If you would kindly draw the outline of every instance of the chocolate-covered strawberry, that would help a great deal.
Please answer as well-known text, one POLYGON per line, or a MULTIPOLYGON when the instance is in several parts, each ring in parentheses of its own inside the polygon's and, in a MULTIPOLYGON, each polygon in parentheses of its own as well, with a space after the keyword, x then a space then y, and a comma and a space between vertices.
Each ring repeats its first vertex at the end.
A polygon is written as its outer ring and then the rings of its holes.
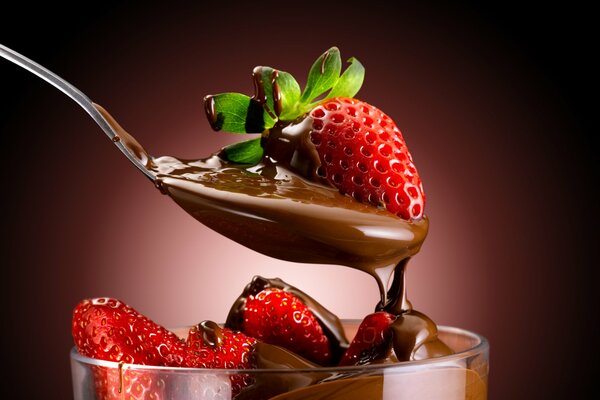
POLYGON ((317 319, 307 306, 293 294, 275 288, 263 290, 255 296, 248 298, 244 313, 244 332, 267 343, 280 346, 293 351, 297 354, 320 365, 326 365, 331 362, 332 354, 329 341, 317 319))
POLYGON ((333 186, 358 201, 385 209, 406 220, 418 220, 424 216, 425 196, 419 175, 400 131, 392 119, 377 108, 353 97, 359 90, 364 78, 364 68, 355 58, 349 59, 349 67, 341 74, 341 60, 339 50, 333 47, 316 60, 309 73, 306 86, 303 91, 290 73, 268 67, 255 67, 253 75, 256 90, 253 97, 237 93, 225 93, 205 97, 205 107, 212 129, 238 133, 260 133, 261 137, 234 144, 224 149, 222 156, 233 163, 256 164, 266 156, 269 162, 283 163, 293 171, 307 178, 333 186), (293 133, 284 130, 289 126, 297 126, 293 133))
POLYGON ((348 342, 344 335, 341 323, 335 315, 326 309, 310 296, 298 289, 277 278, 271 279, 255 276, 232 306, 226 322, 226 327, 243 332, 265 343, 283 347, 308 360, 321 365, 335 365, 345 351, 348 342))

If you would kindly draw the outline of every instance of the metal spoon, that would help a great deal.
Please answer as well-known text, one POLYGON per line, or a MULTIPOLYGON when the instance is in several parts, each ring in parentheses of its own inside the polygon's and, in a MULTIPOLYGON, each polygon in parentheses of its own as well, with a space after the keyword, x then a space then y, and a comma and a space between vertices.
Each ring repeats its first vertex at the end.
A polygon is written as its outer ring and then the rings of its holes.
POLYGON ((154 182, 156 178, 137 157, 133 154, 119 141, 119 137, 117 133, 111 125, 98 110, 92 101, 83 93, 71 84, 47 69, 17 52, 7 47, 0 44, 0 56, 6 59, 36 75, 52 85, 64 93, 72 99, 79 105, 89 114, 105 133, 108 137, 128 159, 133 164, 147 177, 154 182))

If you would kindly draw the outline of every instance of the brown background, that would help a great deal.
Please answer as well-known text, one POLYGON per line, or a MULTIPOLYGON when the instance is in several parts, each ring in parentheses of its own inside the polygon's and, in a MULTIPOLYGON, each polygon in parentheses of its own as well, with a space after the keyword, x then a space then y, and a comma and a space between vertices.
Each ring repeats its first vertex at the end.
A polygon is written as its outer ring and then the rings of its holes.
MULTIPOLYGON (((468 328, 489 337, 491 349, 490 399, 570 398, 583 391, 587 367, 598 350, 587 348, 598 340, 597 319, 597 247, 594 243, 598 201, 585 192, 598 181, 597 142, 590 131, 592 76, 589 10, 527 7, 505 3, 484 8, 463 4, 445 8, 351 2, 299 5, 295 10, 276 3, 180 6, 119 6, 102 3, 94 11, 75 9, 82 19, 67 18, 59 6, 3 13, 0 41, 57 72, 105 107, 153 153, 199 158, 238 138, 211 132, 202 111, 202 96, 226 90, 251 93, 250 71, 258 63, 293 72, 303 84, 310 62, 331 45, 340 47, 343 57, 355 56, 367 66, 367 78, 359 97, 388 112, 403 131, 425 184, 431 226, 429 239, 409 269, 409 293, 414 305, 442 324, 468 328)), ((372 310, 378 296, 374 281, 361 273, 334 266, 309 266, 281 262, 258 255, 202 227, 158 192, 133 168, 80 109, 52 87, 0 59, 0 131, 2 172, 2 356, 8 368, 1 391, 16 398, 70 398, 70 311, 81 298, 105 295, 119 297, 166 326, 188 325, 203 319, 223 320, 232 300, 254 273, 279 276, 306 290, 344 318, 360 318, 372 310)))

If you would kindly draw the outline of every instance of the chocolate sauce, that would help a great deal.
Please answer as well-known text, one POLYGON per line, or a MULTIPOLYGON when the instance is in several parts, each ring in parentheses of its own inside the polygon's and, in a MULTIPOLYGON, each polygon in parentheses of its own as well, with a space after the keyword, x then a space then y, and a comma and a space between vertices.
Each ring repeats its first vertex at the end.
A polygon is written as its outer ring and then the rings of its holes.
POLYGON ((373 400, 380 399, 455 400, 487 400, 487 385, 475 371, 463 368, 439 368, 412 373, 399 373, 389 372, 384 375, 353 377, 322 382, 317 385, 313 385, 286 392, 269 399, 271 400, 373 400), (437 386, 430 383, 437 382, 437 386))
POLYGON ((250 400, 269 399, 280 394, 293 390, 316 384, 328 378, 331 374, 321 372, 316 369, 318 366, 303 358, 283 348, 265 343, 259 342, 255 346, 254 356, 255 356, 256 367, 260 369, 268 369, 272 371, 267 375, 255 374, 252 384, 243 389, 241 393, 236 396, 236 400, 250 400), (301 370, 308 371, 302 374, 294 373, 290 373, 290 369, 296 371, 301 370), (311 370, 315 370, 315 372, 308 372, 311 370), (276 370, 281 372, 272 372, 276 370))
MULTIPOLYGON (((428 220, 405 221, 383 209, 361 203, 341 194, 318 174, 319 158, 308 136, 311 120, 306 118, 285 126, 276 126, 264 134, 265 156, 258 165, 244 165, 229 163, 219 153, 202 160, 182 160, 168 156, 152 158, 133 137, 123 130, 105 110, 98 106, 99 110, 117 131, 122 143, 156 176, 155 183, 161 192, 168 195, 189 214, 208 227, 245 246, 268 256, 301 263, 338 264, 364 271, 375 278, 380 292, 380 299, 376 309, 387 311, 397 316, 392 328, 394 354, 388 357, 388 361, 409 361, 452 354, 452 350, 437 338, 437 326, 427 316, 413 309, 406 296, 404 276, 408 260, 418 252, 427 234, 428 220)), ((239 326, 239 310, 246 296, 262 287, 283 287, 297 294, 315 313, 339 355, 348 344, 338 319, 307 295, 281 281, 256 278, 245 290, 234 306, 227 320, 227 325, 234 328, 239 326)), ((295 395, 288 393, 272 399, 337 398, 370 398, 379 378, 367 378, 343 379, 345 383, 327 382, 336 389, 354 387, 352 391, 357 397, 328 394, 322 396, 319 388, 326 389, 324 382, 302 389, 295 395), (369 387, 361 397, 361 387, 369 387), (314 397, 313 391, 319 391, 319 397, 314 397), (313 393, 308 398, 301 393, 313 393)), ((295 368, 308 362, 275 350, 270 351, 268 345, 261 344, 258 351, 260 363, 266 365, 286 365, 295 368)), ((214 100, 209 95, 204 102, 211 125, 215 126, 214 100)), ((255 98, 260 100, 263 80, 259 81, 255 98)), ((311 385, 321 379, 306 379, 303 385, 311 385)), ((285 388, 300 387, 291 384, 285 388)))

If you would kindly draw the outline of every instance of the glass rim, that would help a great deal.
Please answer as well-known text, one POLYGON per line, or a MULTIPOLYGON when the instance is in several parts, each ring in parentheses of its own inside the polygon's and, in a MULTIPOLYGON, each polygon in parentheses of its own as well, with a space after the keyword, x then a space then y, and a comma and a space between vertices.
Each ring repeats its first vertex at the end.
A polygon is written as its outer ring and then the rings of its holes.
MULTIPOLYGON (((386 364, 373 364, 353 366, 333 366, 310 368, 302 368, 238 369, 199 368, 187 367, 152 366, 148 365, 123 363, 96 359, 81 355, 74 346, 70 349, 70 359, 87 365, 117 368, 121 365, 122 370, 147 371, 177 373, 187 373, 192 372, 196 373, 225 375, 236 374, 249 374, 266 373, 270 374, 311 373, 325 373, 358 372, 404 369, 410 367, 416 367, 434 364, 442 364, 463 359, 489 351, 489 343, 486 338, 478 333, 455 327, 440 325, 437 331, 467 336, 479 342, 467 349, 450 355, 414 361, 403 361, 386 364)), ((355 323, 359 324, 362 320, 346 319, 341 323, 355 323)))

